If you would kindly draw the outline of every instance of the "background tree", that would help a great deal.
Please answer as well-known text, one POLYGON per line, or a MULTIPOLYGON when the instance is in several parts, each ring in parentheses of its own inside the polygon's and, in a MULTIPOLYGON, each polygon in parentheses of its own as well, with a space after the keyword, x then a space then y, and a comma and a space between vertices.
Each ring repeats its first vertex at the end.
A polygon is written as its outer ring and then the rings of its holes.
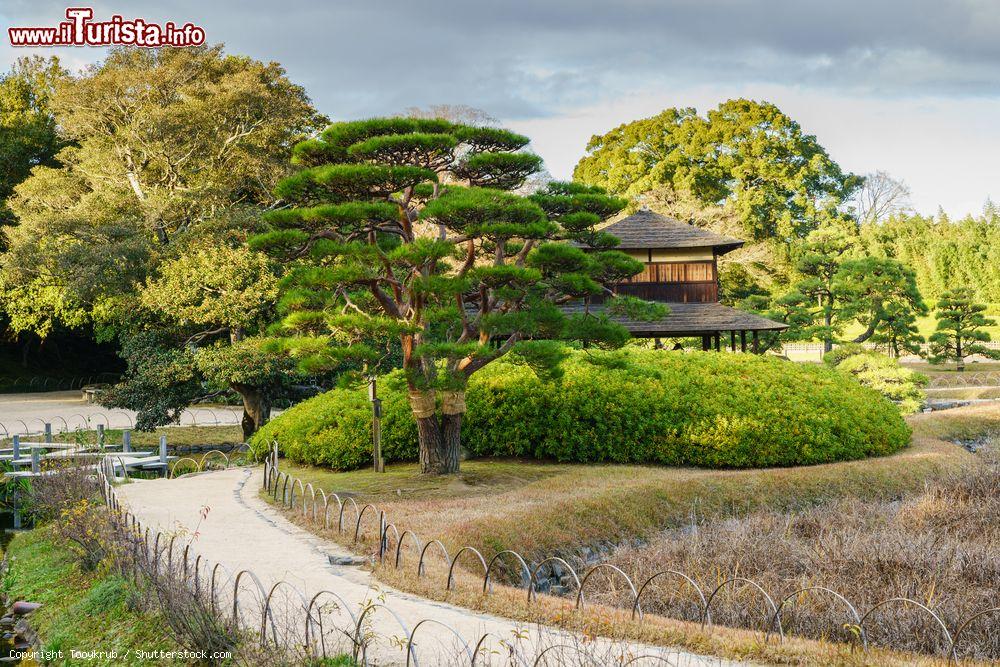
MULTIPOLYGON (((612 248, 617 240, 594 229, 625 204, 583 185, 555 184, 528 199, 511 193, 542 166, 538 156, 523 151, 529 138, 500 129, 463 125, 440 119, 391 118, 333 124, 319 138, 297 145, 293 159, 304 168, 278 186, 277 194, 294 207, 267 215, 274 229, 251 242, 291 263, 280 306, 284 314, 282 349, 312 367, 336 365, 351 357, 377 361, 378 352, 362 342, 373 333, 399 337, 410 404, 418 425, 421 469, 427 474, 458 471, 465 386, 471 375, 527 339, 582 339, 600 344, 621 345, 629 336, 623 328, 589 310, 589 298, 611 294, 602 284, 641 272, 641 264, 612 248), (593 254, 554 239, 570 238, 599 249, 593 254), (569 315, 558 307, 575 299, 583 302, 578 312, 569 315)), ((648 316, 653 314, 634 300, 610 298, 609 307, 648 316)))
POLYGON ((837 216, 836 210, 860 184, 861 178, 842 171, 811 134, 807 136, 799 125, 770 103, 738 99, 725 102, 702 118, 692 109, 668 109, 653 117, 625 124, 604 135, 591 138, 586 153, 574 169, 574 180, 608 189, 611 193, 634 197, 667 184, 678 192, 688 192, 705 205, 729 204, 736 213, 745 233, 752 240, 775 239, 783 241, 804 237, 825 220, 837 216))
POLYGON ((222 53, 221 47, 184 49, 112 49, 105 62, 55 84, 50 104, 61 139, 69 143, 54 157, 59 166, 36 166, 8 203, 20 223, 7 231, 9 246, 3 258, 2 282, 12 309, 22 314, 11 326, 47 328, 45 322, 77 309, 78 319, 112 321, 130 311, 137 288, 167 253, 167 247, 206 226, 225 219, 224 213, 239 207, 273 205, 272 187, 289 172, 288 157, 294 143, 323 123, 301 88, 288 81, 280 67, 222 53), (35 298, 42 292, 54 292, 48 300, 35 298))
POLYGON ((918 287, 929 298, 936 299, 956 284, 972 288, 977 300, 1000 305, 1000 216, 994 206, 988 204, 980 215, 954 220, 941 213, 935 216, 923 216, 915 214, 897 214, 880 223, 862 226, 861 233, 869 252, 874 255, 892 257, 915 269, 918 287))
POLYGON ((56 58, 45 59, 36 57, 18 59, 8 73, 0 77, 0 225, 11 225, 15 219, 6 202, 16 186, 27 178, 31 169, 37 166, 53 166, 55 156, 62 145, 50 103, 55 86, 69 76, 56 58))
POLYGON ((879 170, 865 175, 861 184, 851 197, 849 204, 853 209, 858 223, 862 225, 881 223, 895 216, 908 212, 912 209, 910 189, 904 182, 894 179, 885 171, 879 170))
POLYGON ((162 390, 173 377, 181 388, 170 388, 168 397, 157 402, 155 413, 142 422, 158 425, 172 419, 193 400, 206 398, 202 384, 211 388, 225 387, 239 393, 244 406, 243 435, 248 438, 269 419, 272 401, 278 390, 288 380, 290 368, 286 360, 263 349, 259 340, 248 339, 248 334, 259 332, 273 308, 278 293, 277 280, 266 257, 246 249, 216 245, 196 248, 161 265, 158 276, 148 282, 141 292, 141 301, 168 329, 186 333, 187 338, 174 337, 172 350, 164 343, 165 337, 139 336, 129 347, 130 372, 126 377, 125 385, 107 398, 109 407, 127 407, 143 411, 145 398, 136 403, 135 395, 151 384, 158 384, 162 390), (142 356, 143 341, 150 343, 148 358, 157 360, 152 366, 142 356))
POLYGON ((936 305, 935 317, 938 321, 935 332, 929 337, 930 349, 930 362, 937 363, 951 359, 955 360, 959 371, 965 371, 965 357, 978 354, 990 358, 1000 358, 1000 351, 993 350, 981 344, 990 341, 990 335, 982 328, 996 323, 984 315, 986 309, 985 305, 976 303, 972 290, 966 287, 959 287, 943 294, 936 305))

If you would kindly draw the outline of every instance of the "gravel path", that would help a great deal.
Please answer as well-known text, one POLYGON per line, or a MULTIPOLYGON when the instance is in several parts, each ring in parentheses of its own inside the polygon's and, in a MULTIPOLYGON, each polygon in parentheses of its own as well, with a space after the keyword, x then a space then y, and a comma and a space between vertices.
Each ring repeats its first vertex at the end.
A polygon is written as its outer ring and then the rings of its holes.
MULTIPOLYGON (((78 429, 93 430, 100 424, 108 428, 132 428, 137 413, 128 410, 110 409, 87 402, 80 390, 0 395, 0 433, 6 431, 7 435, 44 432, 44 423, 50 423, 55 434, 78 429)), ((242 409, 235 406, 221 406, 211 407, 191 406, 181 415, 180 426, 198 426, 239 424, 242 418, 242 409)))
MULTIPOLYGON (((237 468, 171 480, 163 479, 139 481, 118 487, 119 499, 147 525, 157 526, 164 532, 197 533, 190 549, 209 561, 223 563, 232 573, 247 568, 258 576, 266 590, 281 579, 292 584, 308 598, 324 590, 334 591, 356 613, 372 601, 384 603, 369 615, 374 643, 367 656, 378 664, 405 664, 405 644, 391 639, 404 637, 424 619, 434 619, 421 627, 415 642, 415 655, 423 665, 469 664, 469 657, 459 660, 463 645, 441 622, 453 628, 471 648, 486 633, 492 633, 491 645, 497 647, 496 639, 516 640, 530 665, 539 651, 551 647, 552 664, 621 664, 620 656, 651 656, 630 664, 640 665, 669 664, 680 666, 729 665, 734 663, 658 647, 616 644, 598 640, 585 645, 592 659, 565 660, 577 652, 581 639, 573 633, 537 626, 528 626, 509 620, 410 595, 378 584, 367 570, 357 566, 331 565, 331 557, 351 556, 342 546, 320 539, 288 521, 257 496, 262 483, 261 469, 237 468), (199 519, 204 507, 209 508, 206 519, 199 519)), ((284 596, 276 606, 286 605, 277 613, 297 633, 303 614, 294 594, 284 596)), ((331 620, 346 628, 347 615, 330 607, 331 620), (343 620, 333 619, 339 613, 343 620)), ((475 664, 489 664, 490 655, 479 655, 475 664)), ((336 632, 327 632, 332 642, 336 632)))

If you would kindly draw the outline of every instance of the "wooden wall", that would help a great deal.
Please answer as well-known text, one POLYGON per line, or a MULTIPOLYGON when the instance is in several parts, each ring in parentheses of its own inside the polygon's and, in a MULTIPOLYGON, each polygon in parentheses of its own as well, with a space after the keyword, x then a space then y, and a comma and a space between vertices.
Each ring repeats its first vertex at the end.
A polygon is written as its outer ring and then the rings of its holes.
POLYGON ((718 290, 716 264, 713 260, 707 261, 663 262, 646 262, 644 271, 621 284, 617 288, 618 293, 631 295, 650 300, 685 303, 690 302, 714 302, 718 300, 718 290))

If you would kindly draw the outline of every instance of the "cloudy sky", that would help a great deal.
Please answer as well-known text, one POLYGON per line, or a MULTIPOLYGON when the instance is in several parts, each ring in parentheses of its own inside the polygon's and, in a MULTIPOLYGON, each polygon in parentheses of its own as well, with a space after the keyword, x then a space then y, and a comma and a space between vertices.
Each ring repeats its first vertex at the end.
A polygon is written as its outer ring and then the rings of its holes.
MULTIPOLYGON (((529 136, 555 177, 568 177, 591 135, 671 106, 693 106, 703 112, 730 97, 771 100, 817 138, 844 168, 860 173, 883 169, 910 185, 916 209, 932 213, 940 206, 953 216, 980 210, 987 197, 1000 198, 1000 0, 678 0, 270 0, 153 2, 149 0, 110 1, 91 2, 98 20, 116 13, 156 21, 194 22, 206 29, 209 42, 225 42, 229 51, 283 63, 292 79, 305 87, 321 111, 338 120, 381 114, 438 103, 465 104, 481 108, 529 136)), ((67 4, 40 0, 2 0, 0 22, 5 26, 55 26, 67 4)), ((101 49, 78 48, 57 50, 68 66, 78 67, 101 58, 101 49)), ((0 68, 29 51, 10 47, 5 38, 0 48, 0 68)))

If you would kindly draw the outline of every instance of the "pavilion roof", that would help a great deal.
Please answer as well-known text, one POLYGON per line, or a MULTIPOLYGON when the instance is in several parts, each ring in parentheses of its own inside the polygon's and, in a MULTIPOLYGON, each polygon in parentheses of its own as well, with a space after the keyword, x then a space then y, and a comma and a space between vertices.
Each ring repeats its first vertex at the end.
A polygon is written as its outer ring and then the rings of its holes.
POLYGON ((637 249, 659 249, 705 247, 715 247, 721 255, 744 245, 742 240, 719 234, 703 228, 643 209, 600 230, 619 238, 620 244, 617 248, 622 250, 637 249))
MULTIPOLYGON (((625 326, 633 336, 643 337, 697 336, 711 334, 722 331, 778 331, 788 328, 787 324, 773 321, 757 315, 712 302, 713 303, 667 303, 671 313, 664 317, 650 322, 612 316, 611 319, 625 326)), ((582 304, 575 303, 562 307, 567 314, 582 313, 584 309, 582 304)), ((590 312, 597 314, 603 312, 604 304, 591 304, 590 312)))

